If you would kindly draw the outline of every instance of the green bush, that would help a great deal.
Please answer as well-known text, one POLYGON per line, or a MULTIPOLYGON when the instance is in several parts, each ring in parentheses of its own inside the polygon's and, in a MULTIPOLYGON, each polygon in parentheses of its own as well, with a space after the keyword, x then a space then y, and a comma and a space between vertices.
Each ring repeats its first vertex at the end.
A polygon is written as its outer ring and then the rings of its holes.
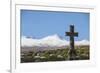
MULTIPOLYGON (((60 48, 62 49, 52 50, 48 50, 36 52, 34 51, 25 53, 21 53, 21 61, 22 63, 27 62, 41 62, 54 61, 65 61, 69 60, 69 53, 68 55, 69 48, 60 48), (40 56, 38 57, 36 59, 36 56, 40 56)), ((79 58, 75 60, 85 60, 89 59, 90 54, 89 47, 83 46, 81 47, 75 47, 75 48, 77 55, 76 57, 79 58)))

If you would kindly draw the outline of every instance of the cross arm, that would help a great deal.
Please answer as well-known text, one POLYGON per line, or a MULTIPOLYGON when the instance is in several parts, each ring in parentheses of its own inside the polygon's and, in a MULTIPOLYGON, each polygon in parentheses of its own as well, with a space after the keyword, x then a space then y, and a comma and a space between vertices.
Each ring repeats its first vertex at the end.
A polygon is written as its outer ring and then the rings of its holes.
POLYGON ((66 34, 66 36, 77 36, 78 38, 78 32, 70 33, 72 32, 65 32, 66 34))

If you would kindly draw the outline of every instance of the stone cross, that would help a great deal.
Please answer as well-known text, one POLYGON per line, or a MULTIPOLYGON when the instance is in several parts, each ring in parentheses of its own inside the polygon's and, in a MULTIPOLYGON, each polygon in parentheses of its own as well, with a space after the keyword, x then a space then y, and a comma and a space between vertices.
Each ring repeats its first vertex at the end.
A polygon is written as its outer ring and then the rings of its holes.
POLYGON ((74 47, 74 36, 77 36, 78 38, 78 32, 74 32, 74 25, 70 25, 70 32, 66 32, 66 36, 70 36, 70 45, 69 56, 69 60, 75 60, 77 55, 76 52, 75 48, 74 47))

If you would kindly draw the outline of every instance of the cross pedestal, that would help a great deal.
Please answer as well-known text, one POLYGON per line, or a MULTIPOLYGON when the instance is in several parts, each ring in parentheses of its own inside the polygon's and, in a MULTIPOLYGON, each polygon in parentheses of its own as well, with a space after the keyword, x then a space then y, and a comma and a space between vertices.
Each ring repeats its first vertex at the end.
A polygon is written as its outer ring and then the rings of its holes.
POLYGON ((77 36, 78 38, 78 32, 74 32, 74 25, 70 25, 70 32, 66 32, 66 36, 70 36, 70 43, 69 56, 69 60, 76 60, 77 59, 76 55, 77 57, 76 51, 74 47, 74 36, 77 36))

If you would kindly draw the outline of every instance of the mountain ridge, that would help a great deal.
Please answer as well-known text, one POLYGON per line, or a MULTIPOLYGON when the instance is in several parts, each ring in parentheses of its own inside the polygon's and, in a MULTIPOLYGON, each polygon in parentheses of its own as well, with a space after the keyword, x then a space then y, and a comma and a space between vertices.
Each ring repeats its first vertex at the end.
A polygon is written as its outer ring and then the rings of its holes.
MULTIPOLYGON (((43 46, 44 47, 49 46, 53 47, 57 47, 69 45, 70 42, 65 40, 65 39, 59 37, 59 35, 55 34, 53 35, 47 36, 43 38, 39 39, 34 38, 30 37, 22 36, 21 39, 21 46, 23 47, 27 46, 25 47, 29 46, 27 47, 31 47, 34 46, 32 47, 37 46, 42 47, 43 46)), ((75 45, 89 45, 89 41, 87 40, 83 40, 79 41, 75 41, 75 45)))

